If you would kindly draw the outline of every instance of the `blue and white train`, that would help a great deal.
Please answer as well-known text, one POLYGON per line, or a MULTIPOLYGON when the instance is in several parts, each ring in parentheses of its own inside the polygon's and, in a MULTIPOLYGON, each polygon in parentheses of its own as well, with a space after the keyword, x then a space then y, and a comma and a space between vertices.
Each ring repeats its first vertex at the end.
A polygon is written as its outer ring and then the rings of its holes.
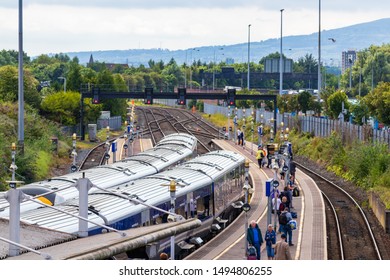
MULTIPOLYGON (((193 157, 193 153, 197 145, 197 141, 196 137, 182 133, 175 133, 166 136, 154 147, 115 163, 96 167, 83 171, 73 173, 26 185, 19 188, 25 193, 29 195, 46 195, 36 198, 49 205, 59 205, 73 198, 77 198, 79 194, 78 190, 74 186, 78 179, 82 177, 84 172, 85 177, 90 179, 93 184, 101 188, 108 189, 119 186, 140 178, 160 172, 174 165, 187 160, 193 157)), ((0 198, 0 217, 9 217, 9 204, 6 199, 0 198)), ((41 205, 31 201, 26 201, 21 203, 21 212, 23 212, 40 207, 41 205)), ((89 190, 90 193, 97 191, 96 187, 89 190)))
MULTIPOLYGON (((205 154, 166 171, 152 175, 118 186, 114 189, 119 196, 102 191, 90 193, 88 197, 88 219, 95 223, 88 223, 88 235, 104 233, 104 228, 95 224, 101 224, 121 230, 167 222, 167 214, 149 206, 151 205, 167 211, 170 211, 171 199, 167 185, 174 179, 177 183, 175 206, 175 213, 188 218, 194 215, 203 222, 201 227, 186 234, 182 239, 192 236, 200 236, 199 231, 209 231, 216 218, 232 220, 231 212, 238 211, 232 207, 232 203, 243 199, 244 193, 242 187, 244 183, 245 171, 244 157, 234 152, 221 150, 205 154), (126 198, 136 199, 136 201, 130 201, 126 198)), ((77 234, 79 222, 77 218, 70 216, 50 207, 46 207, 21 213, 21 218, 24 222, 51 229, 68 233, 77 234)), ((78 216, 79 207, 77 199, 72 199, 56 207, 78 216)), ((161 244, 161 248, 170 244, 161 244)))

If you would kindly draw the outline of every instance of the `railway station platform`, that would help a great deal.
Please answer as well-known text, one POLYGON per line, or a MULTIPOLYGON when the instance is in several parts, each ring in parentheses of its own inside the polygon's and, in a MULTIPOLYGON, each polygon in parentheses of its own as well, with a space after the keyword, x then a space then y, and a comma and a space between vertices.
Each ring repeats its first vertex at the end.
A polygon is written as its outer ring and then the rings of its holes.
MULTIPOLYGON (((267 228, 268 199, 265 195, 265 181, 270 178, 274 178, 275 171, 265 167, 261 169, 259 168, 255 157, 257 148, 257 144, 246 142, 245 148, 240 146, 229 140, 213 140, 215 144, 222 149, 229 150, 239 153, 246 157, 250 162, 249 174, 252 178, 254 192, 250 201, 251 209, 248 213, 242 212, 239 217, 214 238, 193 253, 186 257, 186 260, 206 259, 209 260, 241 260, 246 259, 246 245, 245 234, 247 226, 251 220, 257 221, 261 230, 263 237, 267 228)), ((290 246, 290 252, 293 260, 327 260, 327 254, 326 231, 325 212, 324 203, 320 192, 312 179, 304 174, 301 170, 297 169, 296 176, 296 181, 300 191, 300 197, 293 197, 293 211, 298 213, 297 221, 298 229, 293 231, 293 242, 294 246, 290 246)), ((261 260, 268 260, 264 242, 261 251, 261 260)), ((277 241, 280 240, 280 234, 277 234, 277 241)), ((273 217, 271 224, 276 225, 273 217)), ((279 189, 284 187, 282 183, 279 189)), ((275 231, 278 232, 278 224, 275 231)))
MULTIPOLYGON (((123 254, 127 251, 139 248, 175 234, 179 234, 198 227, 201 225, 201 221, 197 219, 191 219, 178 222, 167 223, 145 227, 136 228, 120 231, 126 235, 124 237, 117 232, 109 232, 104 234, 100 234, 82 238, 79 238, 55 245, 40 249, 40 251, 50 256, 54 260, 100 260, 109 259, 117 255, 123 254)), ((5 260, 43 260, 42 256, 31 252, 12 257, 9 257, 5 260)), ((36 238, 44 239, 47 235, 42 235, 36 238)), ((53 233, 49 233, 49 237, 53 237, 53 233)))

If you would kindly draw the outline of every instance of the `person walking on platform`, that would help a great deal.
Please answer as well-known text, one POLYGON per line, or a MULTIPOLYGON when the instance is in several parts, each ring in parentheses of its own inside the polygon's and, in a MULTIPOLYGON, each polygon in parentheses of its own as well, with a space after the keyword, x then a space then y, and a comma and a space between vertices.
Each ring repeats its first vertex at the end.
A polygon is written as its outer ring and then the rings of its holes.
POLYGON ((274 246, 276 242, 276 233, 273 228, 272 224, 269 224, 268 226, 268 230, 266 231, 264 239, 266 243, 266 247, 268 260, 273 260, 274 258, 274 246))
POLYGON ((281 235, 281 240, 276 243, 275 246, 275 259, 278 260, 292 260, 292 259, 289 247, 287 243, 286 242, 286 235, 284 234, 281 235))
POLYGON ((240 145, 241 141, 241 131, 238 127, 237 132, 237 144, 240 145))
POLYGON ((242 129, 240 133, 241 146, 244 148, 244 132, 242 129))
POLYGON ((265 156, 265 154, 264 150, 263 150, 261 145, 259 145, 258 148, 258 150, 256 154, 256 158, 258 162, 259 168, 261 169, 262 167, 262 163, 265 156))
POLYGON ((289 246, 293 246, 294 245, 292 242, 292 230, 290 224, 289 226, 289 221, 292 220, 292 217, 288 207, 286 207, 280 215, 279 218, 279 225, 280 223, 282 233, 284 233, 288 239, 288 244, 289 246))
POLYGON ((260 253, 261 253, 260 249, 263 242, 263 239, 260 228, 259 227, 255 220, 252 220, 247 230, 247 239, 250 246, 254 246, 256 248, 257 254, 257 260, 260 260, 260 253))

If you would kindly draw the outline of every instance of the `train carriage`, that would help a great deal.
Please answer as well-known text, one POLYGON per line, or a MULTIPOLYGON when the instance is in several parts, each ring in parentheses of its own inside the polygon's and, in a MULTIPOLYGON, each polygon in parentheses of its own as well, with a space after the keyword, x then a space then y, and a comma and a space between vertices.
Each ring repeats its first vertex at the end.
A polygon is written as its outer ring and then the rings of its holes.
MULTIPOLYGON (((84 172, 85 177, 89 178, 93 184, 105 189, 109 189, 142 177, 163 171, 171 166, 182 162, 192 158, 195 149, 197 145, 197 139, 193 136, 182 133, 175 133, 166 136, 152 148, 138 154, 112 164, 104 165, 88 169, 88 170, 72 173, 42 181, 29 184, 19 188, 25 193, 32 196, 45 194, 50 191, 52 193, 38 199, 50 205, 58 205, 74 198, 77 198, 79 194, 77 190, 74 186, 78 179, 82 177, 84 172)), ((7 217, 9 214, 9 203, 5 198, 0 198, 0 217, 7 217)), ((26 201, 21 204, 21 212, 41 207, 36 202, 26 201)), ((95 188, 91 188, 90 193, 97 191, 95 188)))
MULTIPOLYGON (((109 193, 101 191, 89 194, 88 199, 89 212, 88 219, 94 222, 122 230, 138 227, 168 222, 166 213, 150 207, 154 206, 169 212, 171 201, 170 193, 167 186, 174 179, 178 184, 175 196, 175 213, 187 218, 196 217, 202 221, 202 226, 198 229, 181 235, 177 240, 186 239, 192 236, 200 236, 202 232, 210 232, 211 226, 218 217, 224 219, 229 217, 231 211, 238 211, 230 205, 234 202, 243 198, 242 186, 244 182, 244 157, 236 153, 228 151, 215 151, 198 157, 166 171, 129 182, 118 186, 109 193)), ((52 208, 37 209, 22 213, 22 219, 26 222, 55 230, 76 234, 78 230, 78 219, 58 212, 52 208)), ((72 199, 57 207, 63 210, 70 211, 73 215, 78 215, 78 199, 72 199)), ((88 223, 89 235, 99 234, 105 232, 104 228, 92 223, 88 223)), ((161 249, 170 245, 166 240, 162 240, 160 245, 161 249)))

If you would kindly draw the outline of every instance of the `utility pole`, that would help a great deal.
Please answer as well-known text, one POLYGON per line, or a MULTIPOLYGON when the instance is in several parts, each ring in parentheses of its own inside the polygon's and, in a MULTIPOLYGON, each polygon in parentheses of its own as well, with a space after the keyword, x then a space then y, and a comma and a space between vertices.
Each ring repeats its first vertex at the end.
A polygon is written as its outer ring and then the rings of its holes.
POLYGON ((23 8, 23 0, 19 0, 19 42, 18 65, 18 144, 22 153, 24 153, 24 86, 23 63, 23 8))
POLYGON ((282 9, 280 10, 281 14, 281 28, 280 45, 280 60, 279 67, 280 77, 279 94, 282 95, 283 87, 283 56, 282 41, 283 39, 282 34, 282 30, 283 24, 282 26, 283 20, 282 22, 283 14, 284 9, 282 9))
POLYGON ((248 59, 247 76, 247 88, 249 91, 250 87, 250 30, 251 24, 249 24, 248 27, 248 59))
POLYGON ((322 81, 321 80, 321 0, 319 0, 319 23, 318 42, 318 95, 317 100, 320 101, 321 85, 322 81))

